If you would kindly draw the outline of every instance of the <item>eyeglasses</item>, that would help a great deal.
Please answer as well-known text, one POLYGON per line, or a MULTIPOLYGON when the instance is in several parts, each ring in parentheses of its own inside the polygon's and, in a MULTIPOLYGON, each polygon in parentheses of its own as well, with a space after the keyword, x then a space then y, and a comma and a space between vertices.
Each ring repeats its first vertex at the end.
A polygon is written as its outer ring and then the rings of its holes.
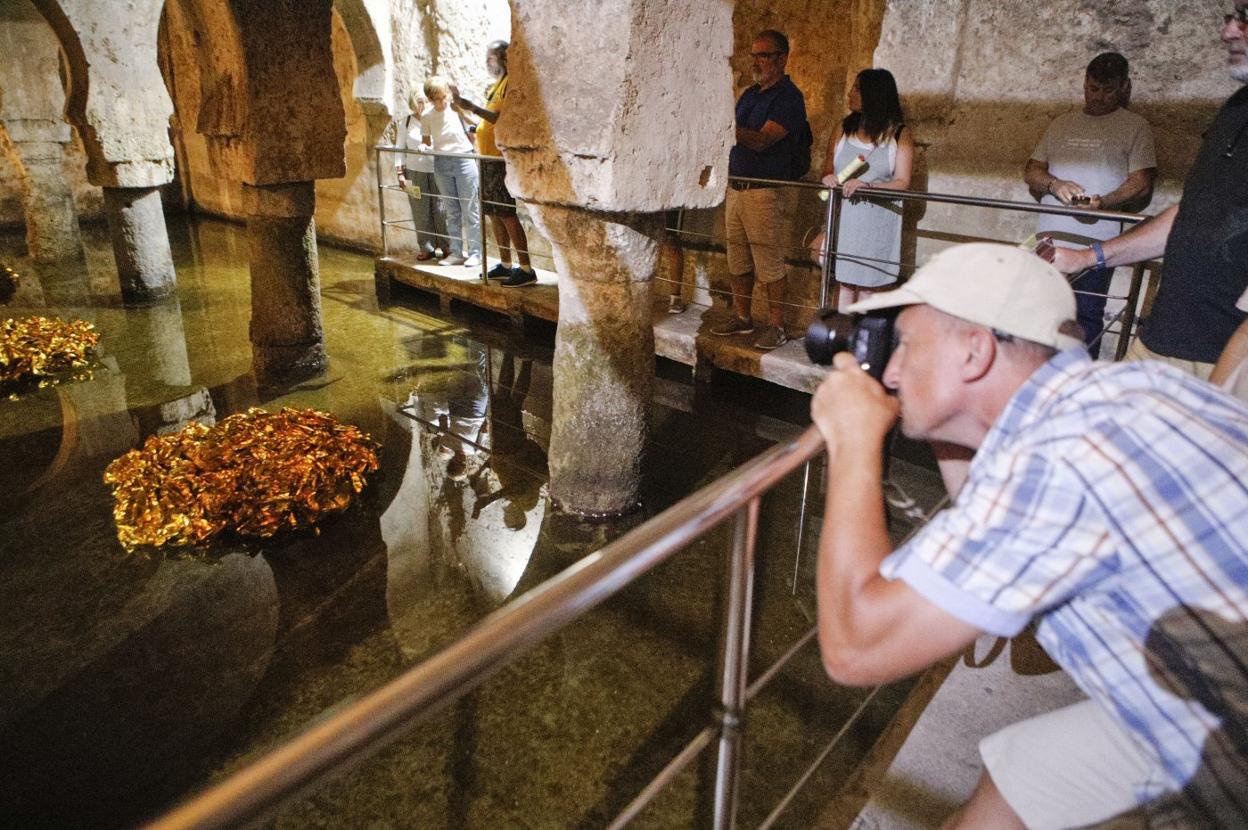
POLYGON ((783 54, 783 52, 777 51, 770 51, 766 52, 751 52, 750 57, 754 58, 773 59, 783 54))
POLYGON ((1232 13, 1224 15, 1224 25, 1230 24, 1234 20, 1240 27, 1248 26, 1248 6, 1236 7, 1232 13))

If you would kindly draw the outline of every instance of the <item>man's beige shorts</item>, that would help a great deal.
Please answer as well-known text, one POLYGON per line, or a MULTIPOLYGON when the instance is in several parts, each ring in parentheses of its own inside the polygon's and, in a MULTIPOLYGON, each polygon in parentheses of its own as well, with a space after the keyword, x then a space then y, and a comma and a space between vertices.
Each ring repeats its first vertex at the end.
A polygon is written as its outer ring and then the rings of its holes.
POLYGON ((1099 705, 1088 700, 1013 724, 981 740, 979 748, 986 768, 998 790, 1028 828, 1035 830, 1083 827, 1133 810, 1137 805, 1137 794, 1153 772, 1153 762, 1099 705))
POLYGON ((1129 346, 1124 358, 1129 361, 1142 360, 1153 360, 1165 363, 1204 380, 1208 379, 1214 367, 1212 363, 1199 362, 1164 356, 1147 348, 1139 337, 1136 337, 1129 346))
POLYGON ((728 268, 730 276, 740 276, 753 272, 759 282, 766 284, 785 278, 785 246, 787 242, 787 225, 792 188, 761 188, 737 191, 730 187, 726 193, 725 216, 728 268))

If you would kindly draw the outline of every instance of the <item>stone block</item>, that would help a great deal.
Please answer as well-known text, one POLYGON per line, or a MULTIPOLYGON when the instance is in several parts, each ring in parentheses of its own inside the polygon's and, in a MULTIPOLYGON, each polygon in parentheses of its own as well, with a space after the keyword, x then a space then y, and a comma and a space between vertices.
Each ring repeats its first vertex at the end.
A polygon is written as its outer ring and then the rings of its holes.
POLYGON ((722 201, 726 181, 728 151, 732 143, 732 91, 727 59, 733 43, 729 5, 721 3, 687 3, 676 0, 643 0, 568 4, 549 0, 517 0, 513 5, 513 36, 507 104, 498 126, 497 138, 508 161, 508 185, 516 195, 532 201, 581 206, 604 211, 656 211, 680 206, 707 207, 722 201))

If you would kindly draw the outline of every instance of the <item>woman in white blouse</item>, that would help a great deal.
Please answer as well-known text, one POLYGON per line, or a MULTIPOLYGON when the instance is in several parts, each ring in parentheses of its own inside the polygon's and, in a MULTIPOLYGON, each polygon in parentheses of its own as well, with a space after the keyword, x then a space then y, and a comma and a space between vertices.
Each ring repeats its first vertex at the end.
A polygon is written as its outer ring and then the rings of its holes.
MULTIPOLYGON (((447 220, 449 255, 440 261, 439 265, 463 265, 473 267, 480 265, 481 247, 481 234, 478 192, 479 182, 477 165, 474 159, 437 155, 434 159, 434 176, 441 195, 440 200, 447 220), (467 236, 465 257, 465 243, 460 234, 467 236)), ((474 148, 460 115, 451 105, 450 84, 442 77, 432 76, 424 83, 424 91, 432 105, 420 118, 423 144, 440 153, 474 153, 474 148)))

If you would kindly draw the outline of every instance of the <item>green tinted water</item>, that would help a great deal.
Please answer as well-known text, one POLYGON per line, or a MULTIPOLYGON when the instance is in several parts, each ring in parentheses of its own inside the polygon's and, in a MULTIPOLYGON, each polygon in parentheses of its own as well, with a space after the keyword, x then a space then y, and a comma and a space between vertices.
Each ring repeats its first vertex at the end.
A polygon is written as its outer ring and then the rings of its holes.
MULTIPOLYGON (((102 333, 101 358, 93 378, 0 400, 0 821, 7 826, 128 827, 233 770, 452 641, 471 624, 628 528, 579 524, 551 513, 545 487, 545 450, 551 418, 551 331, 520 338, 492 317, 446 317, 415 294, 379 310, 368 256, 322 247, 320 259, 329 372, 312 382, 261 394, 250 375, 248 274, 243 229, 222 222, 170 220, 179 283, 177 302, 150 309, 122 309, 106 238, 90 229, 83 263, 42 273, 20 257, 20 237, 0 236, 0 258, 25 276, 2 315, 55 314, 92 320, 102 333), (116 540, 102 469, 147 436, 262 405, 319 407, 363 428, 381 443, 381 468, 357 505, 313 533, 258 543, 226 538, 201 551, 124 553, 116 540)), ((600 827, 708 721, 727 534, 721 529, 522 658, 453 707, 421 721, 383 752, 276 813, 275 827, 600 827)), ((742 382, 695 390, 675 372, 660 381, 644 495, 649 513, 660 510, 802 427, 805 400, 762 384, 742 382)), ((827 682, 809 646, 752 707, 741 795, 743 826, 756 824, 865 695, 827 682)), ((812 624, 812 515, 797 594, 791 593, 801 479, 793 479, 763 502, 752 677, 812 624)), ((877 700, 778 825, 806 827, 884 727, 904 691, 895 688, 877 700)), ((687 827, 705 822, 710 780, 700 768, 686 775, 638 820, 638 827, 687 827)))

